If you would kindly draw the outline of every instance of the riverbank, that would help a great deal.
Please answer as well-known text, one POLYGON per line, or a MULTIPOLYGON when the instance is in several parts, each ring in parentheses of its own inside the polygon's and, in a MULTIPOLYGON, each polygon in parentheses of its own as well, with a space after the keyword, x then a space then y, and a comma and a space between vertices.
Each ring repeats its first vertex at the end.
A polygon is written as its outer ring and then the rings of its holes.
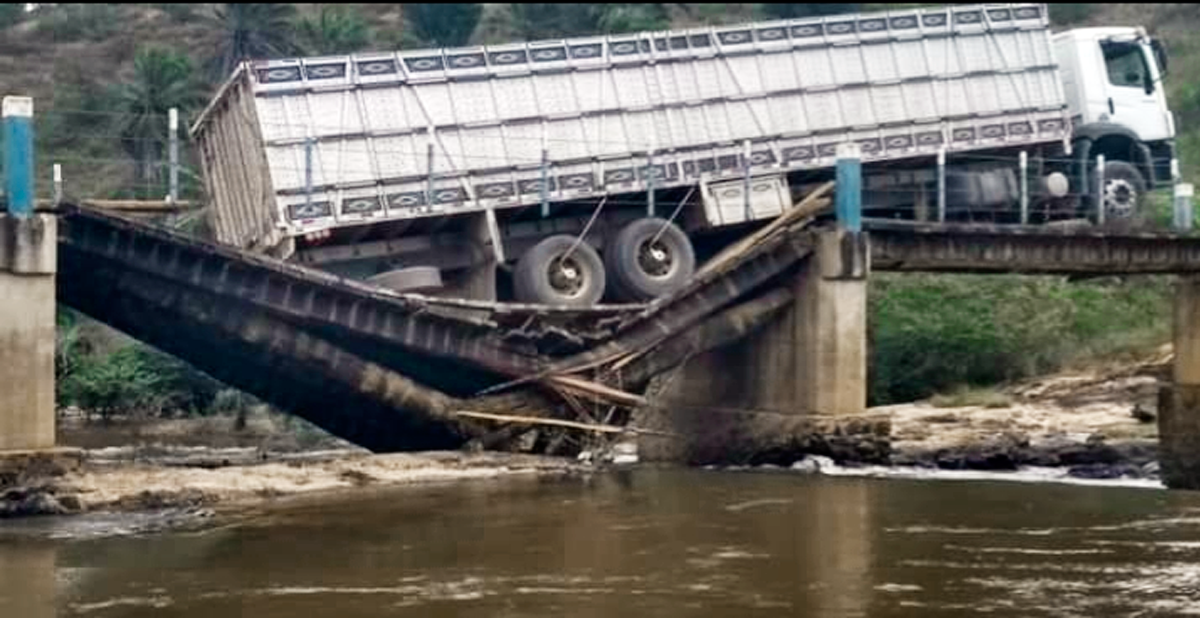
POLYGON ((522 475, 566 475, 580 472, 584 469, 568 459, 501 453, 434 452, 410 454, 372 454, 359 450, 316 451, 284 455, 245 448, 214 449, 175 447, 88 450, 83 467, 59 476, 37 478, 0 492, 0 516, 59 515, 106 511, 120 512, 205 507, 242 508, 284 497, 328 493, 364 487, 390 487, 459 480, 495 478, 522 475))
MULTIPOLYGON (((282 497, 376 487, 527 474, 556 475, 582 473, 590 468, 573 460, 519 454, 450 452, 374 455, 302 423, 260 410, 239 422, 235 417, 96 423, 68 413, 60 421, 60 443, 84 449, 82 467, 69 473, 22 479, 0 491, 0 517, 106 511, 124 512, 171 508, 241 507, 282 497)), ((1057 474, 1080 479, 1157 479, 1157 426, 1153 418, 1159 384, 1168 367, 1169 352, 1144 362, 1060 374, 985 391, 964 391, 917 403, 873 408, 872 414, 890 419, 890 465, 895 468, 966 471, 1013 471, 1030 468, 1059 470, 1057 474)), ((845 469, 864 466, 851 458, 836 462, 845 469)), ((799 470, 818 471, 811 462, 796 465, 799 470)))
POLYGON ((1116 364, 1044 377, 994 389, 955 393, 916 403, 873 408, 891 419, 891 465, 957 470, 1014 470, 1027 466, 1063 468, 1074 478, 1157 478, 1157 393, 1169 370, 1170 352, 1165 350, 1153 358, 1130 364, 1116 364))

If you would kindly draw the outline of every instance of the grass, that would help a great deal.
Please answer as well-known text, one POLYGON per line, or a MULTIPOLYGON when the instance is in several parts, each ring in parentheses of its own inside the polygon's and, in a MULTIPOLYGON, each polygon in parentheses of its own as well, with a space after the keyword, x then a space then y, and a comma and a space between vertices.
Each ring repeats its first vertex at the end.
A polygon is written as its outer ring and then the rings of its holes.
POLYGON ((981 407, 991 409, 999 409, 1011 407, 1013 403, 1012 397, 994 388, 975 388, 960 386, 947 393, 939 394, 931 398, 930 402, 934 407, 941 408, 981 407))

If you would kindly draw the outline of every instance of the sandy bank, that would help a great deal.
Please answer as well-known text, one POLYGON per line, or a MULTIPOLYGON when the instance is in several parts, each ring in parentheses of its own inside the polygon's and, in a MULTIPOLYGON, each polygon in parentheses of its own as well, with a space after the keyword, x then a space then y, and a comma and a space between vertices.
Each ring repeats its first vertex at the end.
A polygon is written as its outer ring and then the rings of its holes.
MULTIPOLYGON (((190 455, 191 463, 179 463, 180 458, 190 459, 169 449, 162 449, 157 462, 120 461, 111 457, 112 452, 99 452, 79 470, 59 477, 40 480, 0 493, 0 515, 60 514, 112 510, 118 511, 220 505, 249 505, 279 497, 326 492, 365 486, 397 486, 431 482, 522 475, 570 474, 582 469, 567 460, 517 454, 443 452, 372 455, 357 451, 334 451, 296 455, 282 460, 247 464, 243 461, 215 467, 211 464, 195 465, 197 453, 190 455)), ((203 455, 204 460, 213 461, 214 453, 203 455)))
POLYGON ((1167 366, 1162 358, 1136 365, 1066 373, 1018 383, 986 393, 989 405, 951 405, 954 398, 875 408, 871 412, 886 414, 892 421, 892 463, 952 469, 1012 469, 1023 465, 1072 467, 1073 473, 1084 478, 1156 475, 1157 425, 1154 420, 1157 394, 1167 366))

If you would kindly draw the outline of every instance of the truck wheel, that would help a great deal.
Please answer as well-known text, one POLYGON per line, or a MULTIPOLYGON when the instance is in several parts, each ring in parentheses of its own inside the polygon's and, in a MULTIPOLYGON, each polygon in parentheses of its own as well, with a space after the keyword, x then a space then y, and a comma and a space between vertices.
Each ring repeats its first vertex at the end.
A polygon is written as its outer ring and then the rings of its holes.
POLYGON ((681 288, 693 274, 695 267, 695 259, 693 247, 687 235, 674 224, 659 218, 642 218, 629 223, 615 235, 605 251, 605 261, 615 289, 626 301, 644 301, 653 299, 681 288))
POLYGON ((576 246, 576 238, 566 235, 559 235, 544 239, 526 252, 518 261, 513 276, 514 293, 519 302, 576 307, 592 306, 599 301, 605 290, 606 278, 603 262, 595 250, 590 245, 581 242, 576 246))
POLYGON ((1147 189, 1147 183, 1137 168, 1133 165, 1124 161, 1107 161, 1104 167, 1104 206, 1107 220, 1128 220, 1141 212, 1147 189))

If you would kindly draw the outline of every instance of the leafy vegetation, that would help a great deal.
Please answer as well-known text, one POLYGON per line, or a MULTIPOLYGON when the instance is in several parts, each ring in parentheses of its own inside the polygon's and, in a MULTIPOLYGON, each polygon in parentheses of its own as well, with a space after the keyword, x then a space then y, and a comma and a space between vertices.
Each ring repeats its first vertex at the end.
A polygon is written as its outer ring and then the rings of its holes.
POLYGON ((217 53, 210 59, 209 67, 215 79, 220 80, 230 75, 238 63, 245 60, 271 58, 289 54, 299 50, 293 27, 296 14, 295 5, 280 3, 255 3, 251 4, 217 4, 207 21, 210 27, 218 33, 217 53))
POLYGON ((189 110, 203 103, 201 85, 196 81, 190 59, 182 53, 153 47, 139 51, 135 59, 133 79, 120 85, 116 99, 121 111, 120 134, 124 148, 137 163, 141 172, 141 179, 146 187, 155 187, 152 194, 144 197, 161 197, 162 169, 158 164, 163 158, 168 136, 168 113, 173 108, 189 110))
POLYGON ((762 5, 764 14, 769 17, 780 19, 789 19, 831 15, 849 12, 856 12, 860 10, 860 5, 850 3, 844 4, 828 3, 795 4, 771 3, 762 5))
POLYGON ((1064 26, 1071 26, 1084 22, 1094 14, 1096 6, 1095 4, 1051 3, 1049 7, 1050 16, 1053 23, 1064 26))
POLYGON ((5 3, 0 5, 0 29, 6 28, 20 22, 25 16, 24 4, 5 3))
POLYGON ((945 408, 978 407, 997 409, 1010 407, 1013 402, 1011 396, 992 388, 972 388, 964 386, 957 386, 949 393, 936 395, 929 401, 934 407, 945 408))
POLYGON ((910 275, 890 275, 875 273, 870 292, 870 392, 872 403, 882 404, 919 399, 958 386, 985 386, 1047 372, 1080 360, 1142 353, 1169 340, 1171 296, 1166 280, 1145 277, 1074 283, 1058 277, 910 275))
POLYGON ((483 10, 483 4, 422 3, 407 5, 405 16, 414 39, 421 44, 436 47, 452 47, 466 44, 479 23, 483 10))
POLYGON ((58 319, 59 335, 56 356, 57 398, 61 406, 77 406, 86 412, 107 419, 115 415, 139 415, 162 416, 204 413, 208 412, 222 388, 220 383, 175 358, 138 343, 127 343, 113 351, 99 351, 80 338, 81 316, 71 311, 61 311, 58 319))
POLYGON ((119 9, 116 5, 104 3, 96 4, 57 4, 45 5, 38 13, 36 28, 38 34, 48 37, 55 42, 102 41, 116 34, 122 26, 119 9))
POLYGON ((315 55, 345 54, 360 51, 367 47, 371 39, 371 32, 362 16, 355 10, 337 5, 323 7, 316 18, 301 18, 296 24, 298 48, 305 53, 315 55))

